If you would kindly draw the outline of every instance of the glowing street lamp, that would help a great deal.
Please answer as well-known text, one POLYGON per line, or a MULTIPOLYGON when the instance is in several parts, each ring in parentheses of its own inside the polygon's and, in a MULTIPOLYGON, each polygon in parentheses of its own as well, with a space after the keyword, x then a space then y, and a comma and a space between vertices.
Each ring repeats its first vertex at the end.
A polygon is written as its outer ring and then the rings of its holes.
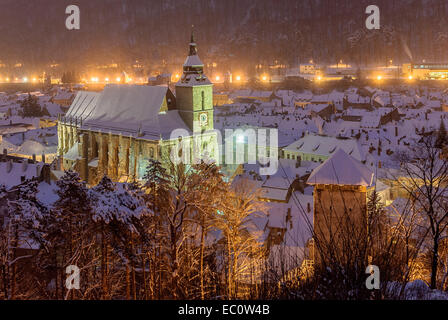
POLYGON ((413 78, 412 74, 411 76, 410 74, 408 77, 409 80, 412 80, 413 78))
POLYGON ((116 82, 121 82, 121 78, 119 77, 117 77, 116 80, 116 82))
POLYGON ((241 80, 241 76, 237 75, 239 76, 236 76, 236 81, 240 81, 241 80))
POLYGON ((28 78, 26 77, 24 77, 23 80, 24 83, 28 82, 28 78))
POLYGON ((216 76, 215 79, 217 81, 221 80, 220 79, 220 76, 216 76))
POLYGON ((106 82, 109 82, 109 78, 107 76, 105 79, 106 82))
POLYGON ((378 81, 382 80, 382 76, 380 75, 378 75, 377 78, 378 81))
POLYGON ((262 81, 267 81, 267 76, 265 75, 262 76, 262 81))

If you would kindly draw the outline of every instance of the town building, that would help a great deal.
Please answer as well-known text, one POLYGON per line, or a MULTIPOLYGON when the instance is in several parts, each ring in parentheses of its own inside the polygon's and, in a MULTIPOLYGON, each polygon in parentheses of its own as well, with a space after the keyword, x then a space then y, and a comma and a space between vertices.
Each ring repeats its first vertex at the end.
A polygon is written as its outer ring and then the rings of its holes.
POLYGON ((423 63, 419 64, 415 63, 409 63, 407 64, 403 64, 402 69, 403 74, 407 76, 411 76, 417 79, 448 79, 448 63, 423 63))
POLYGON ((299 161, 307 161, 322 162, 334 155, 335 151, 340 148, 359 161, 365 161, 364 156, 358 143, 355 139, 340 137, 334 137, 310 133, 282 149, 282 158, 287 159, 291 159, 299 161))

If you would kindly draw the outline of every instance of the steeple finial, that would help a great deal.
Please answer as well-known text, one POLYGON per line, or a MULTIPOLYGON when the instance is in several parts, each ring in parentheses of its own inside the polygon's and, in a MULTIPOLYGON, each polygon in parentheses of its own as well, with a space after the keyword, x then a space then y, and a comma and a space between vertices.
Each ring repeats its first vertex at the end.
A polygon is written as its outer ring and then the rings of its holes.
POLYGON ((192 25, 191 37, 190 42, 189 54, 190 56, 197 55, 197 51, 196 44, 194 38, 194 25, 192 25))
POLYGON ((190 44, 191 43, 195 43, 194 36, 194 25, 192 25, 191 36, 190 44))

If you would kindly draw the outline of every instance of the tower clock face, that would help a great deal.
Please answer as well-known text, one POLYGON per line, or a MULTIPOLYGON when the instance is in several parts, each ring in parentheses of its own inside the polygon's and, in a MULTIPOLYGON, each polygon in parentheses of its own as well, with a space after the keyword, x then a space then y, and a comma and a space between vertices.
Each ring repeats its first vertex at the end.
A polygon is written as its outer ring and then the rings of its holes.
POLYGON ((208 114, 206 113, 201 113, 199 116, 200 126, 207 126, 208 122, 208 114))

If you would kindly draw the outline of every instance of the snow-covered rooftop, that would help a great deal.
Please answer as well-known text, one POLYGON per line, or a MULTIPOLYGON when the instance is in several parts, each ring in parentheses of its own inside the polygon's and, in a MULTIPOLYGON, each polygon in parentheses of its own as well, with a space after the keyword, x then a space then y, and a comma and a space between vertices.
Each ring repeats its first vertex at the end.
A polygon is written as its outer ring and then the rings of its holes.
POLYGON ((335 152, 337 148, 340 148, 356 159, 360 161, 364 160, 364 157, 360 149, 357 141, 353 139, 344 139, 328 136, 319 135, 313 134, 308 134, 283 149, 286 151, 295 152, 300 152, 308 154, 314 154, 324 156, 331 156, 335 152))
POLYGON ((97 131, 103 130, 112 132, 117 134, 122 133, 125 135, 136 135, 140 132, 140 137, 151 139, 166 138, 175 129, 181 128, 189 131, 189 129, 181 118, 177 110, 173 110, 162 113, 160 111, 167 95, 168 87, 162 86, 120 85, 111 84, 106 86, 102 93, 79 92, 67 113, 66 122, 71 118, 83 118, 82 129, 97 131))
POLYGON ((374 173, 371 171, 364 165, 349 155, 339 148, 336 151, 333 156, 328 159, 313 171, 308 179, 307 183, 313 185, 317 184, 338 185, 345 185, 364 186, 368 187, 372 185, 373 181, 374 173))

